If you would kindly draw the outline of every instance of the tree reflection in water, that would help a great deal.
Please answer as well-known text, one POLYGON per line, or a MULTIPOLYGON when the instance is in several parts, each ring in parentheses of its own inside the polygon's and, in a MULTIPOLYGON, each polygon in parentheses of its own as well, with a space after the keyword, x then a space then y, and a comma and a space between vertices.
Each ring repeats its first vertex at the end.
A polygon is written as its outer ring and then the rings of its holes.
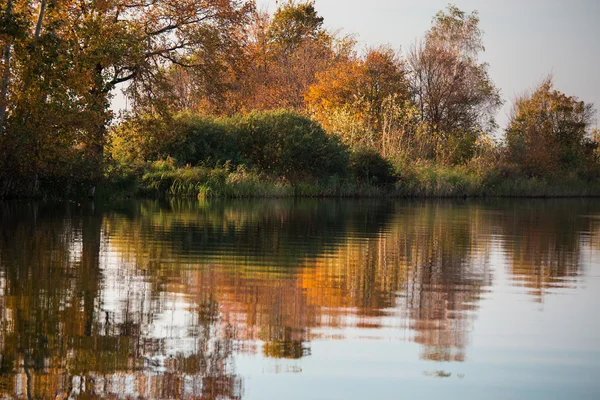
POLYGON ((310 355, 312 339, 344 337, 349 328, 367 329, 375 338, 383 328, 411 332, 410 339, 422 346, 421 358, 434 361, 464 361, 471 327, 479 302, 493 282, 490 254, 497 248, 505 255, 515 281, 523 283, 538 300, 547 288, 572 284, 569 278, 580 273, 578 262, 582 245, 598 246, 579 233, 597 231, 597 220, 579 217, 591 212, 589 203, 542 202, 528 208, 521 203, 418 202, 265 200, 205 203, 197 202, 133 202, 103 210, 86 205, 0 204, 0 344, 1 348, 0 387, 3 396, 27 398, 79 397, 240 399, 243 395, 243 378, 236 373, 235 354, 242 352, 276 358, 298 359, 310 355))

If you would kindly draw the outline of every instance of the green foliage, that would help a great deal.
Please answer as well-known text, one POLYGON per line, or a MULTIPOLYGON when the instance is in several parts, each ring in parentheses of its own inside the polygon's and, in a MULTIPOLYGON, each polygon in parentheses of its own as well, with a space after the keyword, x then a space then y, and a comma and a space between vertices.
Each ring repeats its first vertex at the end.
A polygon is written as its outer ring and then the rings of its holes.
POLYGON ((474 157, 477 146, 478 137, 483 134, 480 132, 470 131, 466 131, 461 133, 457 133, 448 136, 441 147, 441 151, 439 153, 442 161, 448 164, 459 165, 463 164, 474 157))
MULTIPOLYGON (((274 178, 253 170, 249 170, 243 165, 235 167, 227 164, 213 168, 203 167, 191 167, 177 168, 171 159, 153 163, 144 171, 139 179, 134 176, 122 177, 120 183, 129 185, 130 195, 136 194, 153 197, 161 197, 184 198, 188 197, 209 198, 282 197, 376 197, 393 196, 397 193, 391 185, 386 187, 365 182, 343 179, 333 176, 312 182, 307 181, 292 183, 286 180, 274 178)), ((115 190, 122 190, 125 186, 112 185, 115 190)), ((122 191, 118 195, 125 195, 122 191)))
MULTIPOLYGON (((112 119, 110 104, 115 87, 125 82, 136 110, 163 111, 159 101, 146 102, 147 98, 157 99, 156 94, 164 83, 164 69, 171 64, 184 65, 191 53, 204 60, 203 65, 214 64, 215 58, 229 57, 238 46, 239 33, 253 8, 253 2, 211 0, 199 2, 188 0, 173 1, 167 0, 129 4, 125 15, 122 2, 110 0, 79 5, 69 2, 42 2, 43 6, 20 0, 9 0, 0 12, 0 44, 2 48, 2 78, 0 102, 0 131, 9 136, 10 146, 18 150, 7 168, 20 171, 24 180, 42 182, 47 178, 65 177, 74 184, 99 184, 107 171, 103 156, 107 130, 112 119)), ((14 179, 0 173, 0 181, 10 183, 9 191, 18 191, 14 179)))
POLYGON ((235 164, 242 162, 238 145, 235 135, 225 121, 211 117, 188 114, 178 114, 172 118, 163 118, 146 115, 140 116, 134 119, 127 120, 113 129, 110 135, 109 148, 113 158, 121 163, 140 163, 170 157, 180 166, 188 165, 215 165, 220 163, 229 162, 235 164))
POLYGON ((511 179, 505 179, 499 180, 492 186, 488 192, 489 196, 502 197, 595 197, 600 196, 600 185, 597 181, 592 183, 582 179, 574 178, 551 179, 547 178, 532 177, 528 178, 524 177, 515 177, 511 179))
POLYGON ((85 195, 92 186, 109 182, 109 193, 142 193, 178 196, 249 196, 253 195, 342 196, 460 196, 526 193, 550 193, 553 182, 580 194, 579 183, 586 182, 592 188, 600 179, 600 150, 598 133, 588 132, 593 116, 592 106, 554 90, 550 80, 515 104, 515 112, 506 131, 505 149, 488 140, 488 134, 496 127, 494 116, 502 101, 488 73, 488 65, 478 60, 484 48, 478 12, 466 13, 451 5, 436 15, 424 37, 406 56, 386 46, 370 48, 359 57, 354 40, 327 33, 312 1, 284 1, 271 18, 265 13, 252 13, 255 2, 243 0, 169 1, 130 4, 125 17, 121 3, 109 0, 74 8, 70 2, 52 2, 40 9, 23 0, 9 0, 0 12, 0 43, 2 47, 2 78, 0 144, 0 196, 85 195), (113 117, 110 107, 113 89, 126 82, 133 112, 109 130, 113 117), (285 107, 288 111, 261 111, 285 107))
POLYGON ((348 153, 337 137, 326 134, 321 127, 310 119, 289 111, 252 112, 248 115, 217 119, 186 114, 177 116, 169 122, 156 121, 146 118, 139 121, 127 121, 112 132, 110 148, 114 159, 122 163, 141 163, 168 157, 172 158, 177 166, 193 165, 203 165, 208 167, 227 162, 233 165, 247 165, 273 176, 283 176, 293 180, 301 178, 317 177, 333 175, 344 175, 347 169, 348 153))
POLYGON ((150 115, 140 115, 133 118, 127 119, 116 126, 109 132, 107 149, 111 158, 120 164, 125 165, 138 165, 148 161, 155 160, 169 156, 167 148, 174 146, 177 141, 175 134, 170 127, 172 121, 167 121, 166 119, 156 118, 150 115))
POLYGON ((227 162, 238 164, 242 162, 241 151, 237 138, 237 133, 228 126, 226 121, 216 119, 212 118, 188 114, 184 114, 176 119, 173 127, 176 140, 166 150, 167 153, 177 160, 179 164, 188 165, 186 164, 195 165, 201 164, 208 165, 214 165, 220 163, 227 162))
POLYGON ((333 175, 344 175, 347 167, 348 157, 347 151, 336 136, 329 135, 316 123, 308 118, 289 111, 270 111, 268 112, 256 112, 233 118, 231 123, 236 132, 243 157, 249 161, 251 165, 272 175, 283 176, 293 180, 305 177, 315 177, 333 175))
POLYGON ((198 167, 176 168, 171 160, 154 162, 148 171, 143 175, 139 189, 142 194, 158 196, 189 197, 209 198, 214 197, 287 197, 293 195, 293 189, 287 184, 265 176, 257 172, 247 170, 243 165, 234 169, 229 163, 214 168, 198 167))
POLYGON ((350 169, 353 176, 357 179, 371 184, 380 185, 392 184, 397 180, 392 164, 381 156, 379 152, 369 148, 360 148, 353 151, 350 156, 350 169))
POLYGON ((293 1, 288 1, 277 9, 273 17, 268 33, 269 38, 275 43, 285 48, 290 48, 298 45, 304 40, 309 38, 314 39, 318 38, 322 33, 323 18, 318 15, 314 6, 314 2, 296 3, 293 1))

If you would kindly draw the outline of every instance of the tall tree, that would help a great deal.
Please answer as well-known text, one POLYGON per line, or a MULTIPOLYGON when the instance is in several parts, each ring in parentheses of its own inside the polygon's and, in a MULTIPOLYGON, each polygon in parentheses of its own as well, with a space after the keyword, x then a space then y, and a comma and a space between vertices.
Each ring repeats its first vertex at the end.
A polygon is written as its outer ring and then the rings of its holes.
POLYGON ((370 49, 363 58, 347 58, 336 63, 330 68, 317 74, 316 82, 310 87, 305 98, 309 110, 327 129, 339 134, 350 146, 366 146, 375 148, 385 155, 390 149, 388 124, 391 108, 403 108, 409 96, 404 63, 396 51, 384 46, 370 49))
POLYGON ((305 107, 304 97, 310 85, 315 82, 316 74, 328 68, 335 60, 344 56, 353 43, 345 38, 339 38, 323 29, 323 19, 316 11, 313 2, 286 1, 282 3, 272 16, 265 12, 254 12, 245 32, 240 32, 237 47, 214 59, 218 61, 212 64, 210 68, 183 68, 177 64, 165 71, 164 90, 154 98, 148 98, 152 104, 163 98, 173 111, 184 110, 223 115, 229 115, 239 112, 282 108, 304 111, 305 107))
POLYGON ((164 78, 163 70, 170 65, 190 66, 191 61, 212 57, 217 49, 224 53, 239 37, 239 26, 245 23, 253 6, 252 1, 238 0, 111 0, 99 2, 86 0, 56 0, 49 3, 43 2, 35 18, 30 18, 30 36, 14 44, 14 65, 19 71, 14 92, 14 131, 21 131, 23 136, 44 130, 51 138, 64 127, 72 133, 67 142, 79 142, 84 155, 87 177, 93 181, 98 179, 102 171, 103 149, 106 131, 111 119, 110 100, 117 85, 126 84, 133 99, 150 98, 164 78), (37 117, 49 114, 50 110, 64 120, 77 119, 77 124, 69 128, 54 117, 42 125, 37 117), (39 108, 32 112, 32 104, 39 108), (32 40, 39 44, 31 47, 32 40))
POLYGON ((290 0, 282 6, 277 9, 268 30, 268 38, 275 44, 289 50, 295 48, 307 39, 317 40, 325 33, 322 27, 324 19, 317 14, 313 1, 308 1, 304 3, 297 3, 292 0, 290 0))
POLYGON ((502 103, 499 93, 488 74, 488 64, 478 62, 479 53, 484 51, 482 32, 479 27, 479 19, 477 11, 467 14, 451 4, 445 11, 441 11, 433 18, 433 26, 426 34, 424 39, 413 46, 408 55, 408 62, 411 72, 411 83, 414 99, 423 121, 428 124, 430 133, 438 144, 438 150, 442 146, 450 149, 455 154, 429 154, 433 158, 443 158, 449 161, 459 162, 471 156, 475 141, 481 133, 493 130, 496 126, 494 118, 496 111, 502 103))
POLYGON ((510 121, 506 130, 507 147, 511 161, 515 162, 524 173, 535 176, 547 176, 554 173, 574 172, 587 161, 591 159, 595 162, 594 132, 588 132, 594 116, 594 109, 592 104, 587 104, 572 96, 568 96, 554 89, 552 78, 548 77, 532 93, 524 95, 516 100, 510 121))
POLYGON ((265 109, 285 108, 303 111, 305 107, 304 96, 315 79, 317 73, 327 68, 339 54, 334 48, 337 39, 323 29, 323 18, 318 15, 312 2, 297 3, 293 1, 288 1, 279 7, 271 19, 258 15, 254 25, 254 36, 248 48, 248 71, 243 77, 239 93, 242 97, 239 102, 242 111, 265 109))
POLYGON ((3 67, 2 79, 0 85, 0 135, 4 134, 4 124, 7 110, 8 96, 8 92, 11 69, 12 43, 19 25, 15 23, 15 16, 13 10, 13 0, 7 0, 6 6, 3 15, 1 15, 0 22, 2 22, 3 29, 0 30, 0 35, 5 37, 4 49, 2 53, 3 67))

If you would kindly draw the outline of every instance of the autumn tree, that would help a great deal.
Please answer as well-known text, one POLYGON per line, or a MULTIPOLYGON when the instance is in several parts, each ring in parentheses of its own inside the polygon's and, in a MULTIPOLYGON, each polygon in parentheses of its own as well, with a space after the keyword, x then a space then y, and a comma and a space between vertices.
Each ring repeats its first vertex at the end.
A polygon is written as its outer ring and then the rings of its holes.
POLYGON ((36 12, 25 2, 19 4, 27 19, 25 33, 21 39, 8 40, 5 48, 13 47, 10 69, 6 57, 4 72, 13 70, 9 92, 1 99, 11 98, 4 126, 10 136, 20 136, 27 139, 35 133, 46 141, 57 135, 73 146, 78 145, 83 155, 85 171, 78 170, 79 177, 97 181, 102 173, 103 149, 107 127, 112 117, 109 107, 112 95, 118 84, 128 85, 129 96, 143 105, 142 99, 152 100, 154 91, 164 82, 164 69, 171 65, 190 66, 190 62, 210 60, 216 53, 227 52, 239 36, 239 26, 244 24, 254 3, 241 0, 209 0, 200 2, 188 0, 169 0, 147 1, 113 0, 101 2, 92 2, 84 0, 58 0, 48 3, 42 0, 36 12), (55 121, 35 121, 37 116, 51 115, 55 121), (76 119, 77 123, 64 124, 72 118, 76 119), (60 126, 69 131, 63 134, 60 126))
POLYGON ((323 23, 324 19, 318 15, 313 2, 297 3, 293 1, 289 1, 276 10, 271 23, 268 29, 268 38, 275 45, 283 47, 285 50, 290 51, 297 47, 307 40, 319 40, 322 36, 326 34, 323 28, 323 23))
POLYGON ((391 48, 381 47, 369 49, 364 57, 353 57, 340 60, 325 71, 317 73, 317 80, 309 89, 305 98, 309 110, 315 118, 321 122, 325 128, 340 135, 351 146, 363 146, 375 148, 385 155, 395 145, 389 136, 392 125, 391 119, 395 118, 393 109, 404 108, 409 95, 404 63, 398 53, 391 48))
POLYGON ((184 56, 158 68, 149 84, 140 84, 135 91, 129 91, 137 112, 149 112, 164 111, 168 112, 191 111, 207 114, 230 114, 236 107, 230 94, 239 90, 241 80, 246 73, 249 61, 247 54, 249 26, 256 13, 249 3, 243 16, 229 26, 225 32, 213 32, 212 38, 207 36, 200 47, 185 51, 184 56))
POLYGON ((85 136, 81 133, 92 119, 82 108, 82 94, 88 93, 85 74, 77 68, 69 41, 57 35, 63 17, 57 4, 43 0, 38 3, 15 2, 15 9, 19 14, 19 30, 10 43, 12 48, 5 74, 8 78, 4 85, 7 104, 4 125, 5 134, 1 140, 0 150, 5 166, 12 173, 1 177, 7 179, 4 183, 9 188, 11 181, 21 178, 30 185, 18 185, 17 191, 28 192, 35 195, 42 172, 46 175, 63 176, 70 175, 77 163, 77 150, 74 145, 85 141, 85 136))
MULTIPOLYGON (((126 0, 125 4, 116 3, 102 13, 105 17, 101 29, 112 30, 108 35, 117 31, 118 36, 109 42, 99 31, 89 38, 101 39, 97 51, 98 56, 94 61, 94 85, 91 92, 96 108, 106 110, 108 106, 108 96, 118 83, 130 82, 129 93, 134 100, 141 98, 140 93, 147 97, 161 76, 161 67, 172 65, 189 66, 189 57, 192 53, 196 59, 210 58, 217 49, 226 50, 235 37, 239 24, 243 23, 253 4, 239 0, 212 0, 199 2, 190 0, 163 0, 129 4, 126 0), (107 43, 115 43, 116 48, 104 49, 107 43)), ((105 123, 98 127, 94 140, 96 146, 102 145, 106 127, 105 123)))
POLYGON ((288 1, 281 4, 272 16, 265 12, 255 11, 246 25, 239 29, 236 44, 220 55, 210 66, 185 68, 180 65, 174 65, 165 70, 162 91, 152 98, 146 96, 151 104, 160 100, 174 111, 193 111, 205 114, 228 115, 256 110, 285 109, 303 111, 305 106, 303 97, 315 78, 316 73, 328 67, 332 61, 341 54, 342 42, 323 28, 323 18, 318 15, 313 2, 302 2, 288 1))
POLYGON ((494 114, 502 103, 497 89, 488 74, 488 65, 478 61, 479 55, 484 49, 477 11, 468 14, 451 5, 445 11, 441 11, 434 17, 432 27, 426 34, 424 39, 413 46, 408 55, 408 64, 410 71, 410 83, 413 97, 421 118, 428 126, 429 134, 436 145, 428 157, 447 162, 460 162, 472 156, 475 142, 480 135, 495 129, 494 114))
POLYGON ((512 162, 516 163, 523 172, 531 176, 548 176, 554 174, 566 174, 575 172, 586 163, 595 162, 595 152, 598 144, 594 142, 593 133, 589 129, 594 117, 593 104, 587 104, 573 96, 569 96, 554 89, 552 78, 547 78, 529 94, 524 95, 515 101, 511 118, 506 131, 506 141, 509 158, 512 162))
POLYGON ((344 40, 339 40, 323 28, 323 18, 318 15, 312 2, 297 3, 290 1, 281 5, 270 19, 267 15, 258 15, 254 22, 253 33, 248 50, 249 67, 240 85, 240 111, 261 110, 283 108, 305 111, 304 96, 315 79, 317 73, 326 69, 343 51, 343 46, 335 47, 344 40))
POLYGON ((12 41, 15 34, 14 29, 10 29, 14 23, 13 10, 13 4, 12 0, 8 0, 2 15, 1 20, 3 29, 0 32, 3 37, 2 43, 3 41, 2 62, 3 66, 2 73, 2 77, 0 85, 0 135, 4 133, 4 125, 8 96, 8 88, 10 77, 10 66, 12 45, 12 41))

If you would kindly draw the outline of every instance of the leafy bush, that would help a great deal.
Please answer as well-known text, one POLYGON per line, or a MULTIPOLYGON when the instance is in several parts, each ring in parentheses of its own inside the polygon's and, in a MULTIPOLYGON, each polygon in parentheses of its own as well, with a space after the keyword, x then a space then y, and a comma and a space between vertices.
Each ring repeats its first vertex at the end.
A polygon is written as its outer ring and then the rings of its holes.
POLYGON ((315 177, 334 175, 344 175, 347 169, 348 161, 348 154, 347 150, 336 136, 329 135, 322 129, 320 125, 306 117, 290 111, 269 111, 267 112, 254 112, 244 116, 234 118, 231 122, 235 131, 242 154, 252 165, 272 175, 282 175, 294 180, 308 176, 315 177))
POLYGON ((212 167, 228 162, 233 165, 247 165, 273 176, 284 176, 290 180, 337 175, 344 176, 348 166, 348 152, 336 136, 329 135, 315 122, 306 117, 290 111, 269 111, 265 112, 255 112, 242 116, 220 119, 188 114, 179 115, 166 122, 153 122, 149 116, 135 121, 128 121, 113 130, 111 140, 111 153, 114 159, 121 163, 141 163, 169 157, 175 160, 177 166, 201 166, 212 167))
POLYGON ((176 133, 177 140, 166 149, 169 155, 176 159, 179 165, 200 165, 213 166, 220 163, 229 162, 233 164, 239 164, 243 162, 239 145, 236 139, 236 133, 229 128, 226 121, 207 117, 188 114, 178 116, 175 120, 172 128, 176 133))
POLYGON ((211 166, 228 161, 234 164, 243 162, 235 135, 228 127, 225 121, 209 117, 187 114, 182 114, 169 118, 159 119, 148 115, 139 117, 125 122, 113 129, 110 140, 110 153, 115 160, 121 163, 141 163, 169 157, 175 160, 176 164, 180 166, 188 165, 207 165, 211 166))
POLYGON ((171 127, 173 120, 168 120, 154 117, 150 115, 142 115, 135 118, 127 119, 111 129, 109 133, 108 144, 107 148, 110 158, 120 164, 127 165, 140 165, 147 161, 152 161, 170 156, 168 149, 177 141, 176 133, 171 127))
POLYGON ((377 185, 382 185, 391 184, 397 181, 397 177, 394 172, 394 168, 390 162, 382 157, 376 150, 369 148, 361 148, 352 152, 350 156, 350 169, 354 177, 358 180, 377 185))

